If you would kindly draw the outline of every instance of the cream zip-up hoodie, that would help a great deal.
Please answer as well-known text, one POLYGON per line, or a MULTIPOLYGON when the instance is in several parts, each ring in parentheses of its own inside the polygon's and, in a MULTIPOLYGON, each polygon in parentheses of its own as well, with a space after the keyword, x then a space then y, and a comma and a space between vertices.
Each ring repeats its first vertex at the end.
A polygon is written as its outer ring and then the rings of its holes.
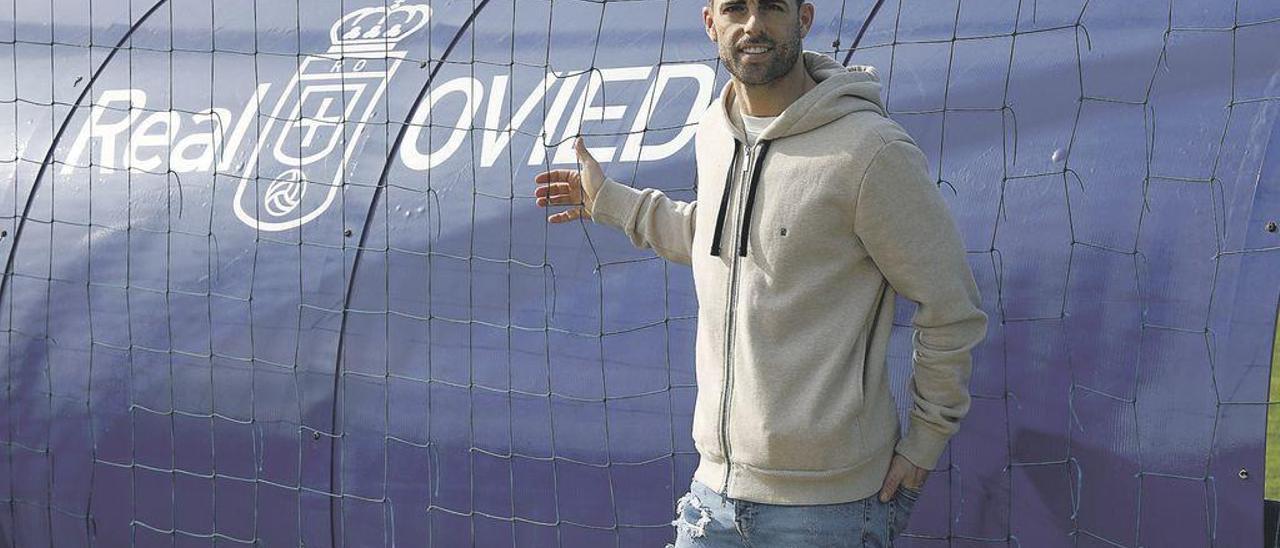
POLYGON ((727 109, 735 108, 731 82, 700 119, 696 135, 697 199, 689 203, 672 200, 655 189, 637 190, 608 178, 593 200, 592 219, 622 229, 634 244, 675 262, 692 265, 699 308, 696 341, 697 394, 692 434, 701 459, 694 478, 728 497, 772 504, 818 504, 847 502, 871 496, 880 489, 895 450, 920 467, 931 470, 968 410, 971 351, 985 336, 986 319, 958 232, 920 151, 904 130, 885 115, 876 71, 865 66, 845 67, 821 53, 804 51, 803 62, 818 85, 787 107, 748 147, 745 134, 730 120, 727 109), (902 438, 885 363, 897 292, 919 304, 914 317, 912 403, 907 434, 902 438))

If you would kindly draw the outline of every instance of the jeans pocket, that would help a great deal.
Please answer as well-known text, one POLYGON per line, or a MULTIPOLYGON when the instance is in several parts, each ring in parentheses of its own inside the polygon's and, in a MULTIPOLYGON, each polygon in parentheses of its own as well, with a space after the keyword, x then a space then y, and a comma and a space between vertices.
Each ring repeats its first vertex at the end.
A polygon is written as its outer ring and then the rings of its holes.
POLYGON ((904 485, 900 485, 890 503, 891 507, 889 528, 891 537, 895 537, 905 531, 915 505, 921 495, 921 491, 909 488, 904 485))

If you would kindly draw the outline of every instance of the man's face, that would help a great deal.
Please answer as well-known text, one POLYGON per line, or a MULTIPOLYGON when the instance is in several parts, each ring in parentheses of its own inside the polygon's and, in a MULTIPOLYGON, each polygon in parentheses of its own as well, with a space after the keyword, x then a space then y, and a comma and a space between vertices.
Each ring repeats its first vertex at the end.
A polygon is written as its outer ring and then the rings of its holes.
POLYGON ((802 39, 807 33, 813 17, 813 6, 800 0, 712 0, 703 13, 707 33, 718 45, 719 56, 726 68, 740 82, 747 85, 762 85, 770 83, 787 74, 799 59, 802 49, 802 39))

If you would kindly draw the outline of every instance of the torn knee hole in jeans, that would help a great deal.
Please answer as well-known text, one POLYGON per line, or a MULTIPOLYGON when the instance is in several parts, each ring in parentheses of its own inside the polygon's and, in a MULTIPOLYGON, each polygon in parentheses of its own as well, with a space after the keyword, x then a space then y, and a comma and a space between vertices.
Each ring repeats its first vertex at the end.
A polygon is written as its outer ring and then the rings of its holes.
POLYGON ((676 527, 678 531, 683 530, 687 532, 691 538, 702 538, 705 534, 705 527, 711 521, 711 517, 709 509, 703 505, 696 495, 690 492, 685 495, 678 501, 676 509, 676 519, 672 521, 672 525, 676 527), (684 519, 684 510, 690 506, 694 507, 699 511, 699 516, 696 523, 690 523, 684 519))

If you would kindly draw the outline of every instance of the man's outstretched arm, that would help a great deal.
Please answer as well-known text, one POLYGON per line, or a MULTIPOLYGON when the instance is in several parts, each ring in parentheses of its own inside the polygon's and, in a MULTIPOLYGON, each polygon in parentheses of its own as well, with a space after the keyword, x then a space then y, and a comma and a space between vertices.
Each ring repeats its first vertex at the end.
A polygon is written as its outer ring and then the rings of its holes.
POLYGON ((660 191, 653 189, 635 189, 608 178, 586 148, 582 139, 578 137, 575 146, 581 170, 557 170, 541 173, 534 181, 540 185, 535 194, 538 206, 569 205, 576 207, 548 216, 548 221, 555 223, 574 220, 580 217, 592 218, 597 222, 621 229, 638 248, 653 248, 659 256, 674 262, 687 265, 691 263, 691 250, 695 227, 697 203, 672 200, 660 191))

